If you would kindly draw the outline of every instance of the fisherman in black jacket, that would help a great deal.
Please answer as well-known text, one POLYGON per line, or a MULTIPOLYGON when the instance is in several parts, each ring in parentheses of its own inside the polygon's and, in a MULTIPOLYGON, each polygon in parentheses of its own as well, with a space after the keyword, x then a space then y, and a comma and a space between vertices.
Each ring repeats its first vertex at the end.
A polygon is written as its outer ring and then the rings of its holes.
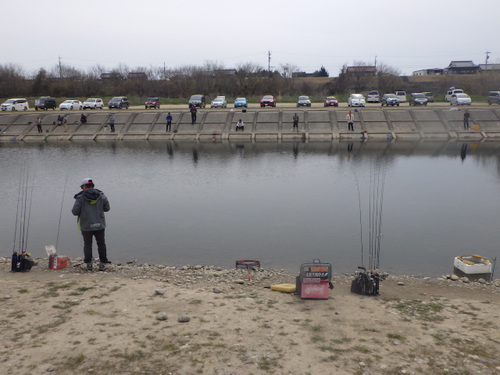
POLYGON ((107 257, 107 252, 105 240, 105 229, 106 225, 104 213, 110 210, 109 201, 103 192, 94 188, 93 180, 89 178, 84 178, 80 186, 82 190, 74 196, 75 202, 71 212, 78 217, 78 226, 82 233, 84 244, 84 260, 87 270, 92 270, 92 237, 95 236, 100 260, 99 270, 104 271, 106 267, 105 264, 110 263, 107 257))

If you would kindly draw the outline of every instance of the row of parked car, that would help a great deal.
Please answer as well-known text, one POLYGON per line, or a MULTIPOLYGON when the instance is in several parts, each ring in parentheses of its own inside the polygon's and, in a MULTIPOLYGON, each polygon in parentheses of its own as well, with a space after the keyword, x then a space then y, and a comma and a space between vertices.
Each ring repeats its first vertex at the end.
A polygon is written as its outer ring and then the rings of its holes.
MULTIPOLYGON (((69 99, 64 101, 57 106, 55 97, 41 97, 35 100, 34 106, 35 110, 46 110, 51 109, 55 110, 57 107, 61 110, 104 109, 104 101, 100 98, 89 98, 83 102, 75 99, 69 99)), ((1 111, 15 111, 28 110, 29 108, 28 100, 24 98, 13 98, 5 101, 1 106, 1 111)), ((124 108, 128 110, 129 104, 128 97, 114 97, 108 101, 107 107, 111 109, 115 108, 120 109, 124 108)))
MULTIPOLYGON (((377 90, 369 91, 366 98, 361 94, 351 94, 347 101, 349 107, 363 107, 368 103, 379 103, 383 106, 397 106, 401 103, 406 102, 407 96, 405 91, 397 90, 393 93, 381 95, 377 90)), ((74 99, 65 100, 58 106, 60 110, 104 109, 104 101, 100 98, 89 98, 83 102, 74 99)), ((452 87, 447 90, 445 100, 452 105, 471 105, 472 100, 463 90, 452 87)), ((29 109, 28 99, 23 98, 11 98, 1 104, 1 111, 25 111, 29 109)), ((408 101, 410 106, 425 105, 430 102, 434 102, 433 92, 424 92, 422 93, 411 93, 408 101)), ((56 101, 54 97, 41 97, 35 101, 35 110, 57 109, 56 101)), ((108 109, 129 109, 129 100, 124 95, 109 100, 107 105, 108 109)), ((205 109, 206 105, 205 95, 192 95, 189 101, 189 107, 193 106, 205 109)), ((227 108, 226 96, 217 96, 210 104, 210 108, 227 108)), ((276 101, 273 95, 265 95, 260 101, 260 107, 276 107, 276 101)), ((145 109, 160 109, 160 100, 156 97, 149 97, 145 102, 145 109)), ((490 91, 487 100, 488 104, 500 104, 500 91, 490 91)), ((298 96, 296 107, 311 107, 312 103, 308 96, 298 96)), ((335 96, 327 96, 323 103, 324 107, 338 107, 339 102, 335 96)), ((233 103, 235 108, 248 108, 248 100, 244 97, 237 97, 233 103)))

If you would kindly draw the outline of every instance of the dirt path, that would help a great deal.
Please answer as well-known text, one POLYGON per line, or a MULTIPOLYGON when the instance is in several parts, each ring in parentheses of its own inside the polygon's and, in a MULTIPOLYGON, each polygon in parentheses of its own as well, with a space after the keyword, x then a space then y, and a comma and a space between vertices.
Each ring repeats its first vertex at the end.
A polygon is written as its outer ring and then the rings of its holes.
POLYGON ((254 272, 250 281, 242 271, 199 266, 180 269, 163 266, 112 266, 108 271, 88 273, 74 267, 59 271, 47 271, 38 266, 28 273, 9 273, 9 259, 1 258, 0 331, 1 375, 42 374, 226 374, 499 374, 500 314, 500 281, 496 285, 466 284, 458 281, 389 276, 382 284, 380 297, 364 297, 350 293, 350 276, 334 277, 335 287, 328 300, 302 300, 295 295, 271 291, 265 287, 277 283, 294 282, 294 275, 272 270, 254 272))

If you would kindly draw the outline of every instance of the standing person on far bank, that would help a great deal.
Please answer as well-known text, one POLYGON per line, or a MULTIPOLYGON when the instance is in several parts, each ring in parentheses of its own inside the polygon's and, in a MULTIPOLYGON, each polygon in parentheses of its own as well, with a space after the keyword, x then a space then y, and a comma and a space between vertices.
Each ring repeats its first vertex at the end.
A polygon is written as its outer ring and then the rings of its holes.
POLYGON ((191 104, 190 112, 191 112, 192 125, 194 125, 196 121, 197 115, 197 109, 195 103, 191 104))
POLYGON ((113 116, 113 114, 111 114, 108 120, 108 124, 110 125, 111 132, 115 132, 115 120, 113 116))
POLYGON ((171 130, 171 126, 173 118, 172 117, 170 112, 169 111, 166 117, 166 132, 170 132, 171 130))
POLYGON ((349 111, 349 112, 346 117, 346 118, 348 125, 348 130, 350 131, 354 131, 353 122, 354 124, 354 116, 350 110, 349 111))
POLYGON ((298 133, 298 128, 299 118, 296 112, 293 117, 293 131, 297 131, 298 133))
POLYGON ((39 116, 38 115, 35 121, 35 125, 36 123, 38 133, 42 133, 43 132, 42 129, 42 125, 41 127, 42 122, 42 118, 39 116))
POLYGON ((79 218, 77 220, 78 226, 82 233, 84 244, 84 261, 86 264, 86 269, 90 271, 93 269, 92 264, 92 245, 93 237, 96 238, 100 263, 99 270, 104 271, 106 267, 105 264, 110 263, 107 257, 107 250, 105 240, 105 229, 106 225, 104 213, 110 210, 109 201, 102 191, 94 188, 93 180, 89 178, 82 179, 80 186, 82 190, 74 196, 75 202, 71 212, 79 218))
POLYGON ((62 123, 64 128, 65 133, 66 132, 68 131, 67 118, 65 114, 62 119, 62 123))
POLYGON ((470 122, 470 114, 467 109, 466 111, 465 109, 464 118, 464 128, 465 130, 469 130, 470 125, 469 120, 470 122))

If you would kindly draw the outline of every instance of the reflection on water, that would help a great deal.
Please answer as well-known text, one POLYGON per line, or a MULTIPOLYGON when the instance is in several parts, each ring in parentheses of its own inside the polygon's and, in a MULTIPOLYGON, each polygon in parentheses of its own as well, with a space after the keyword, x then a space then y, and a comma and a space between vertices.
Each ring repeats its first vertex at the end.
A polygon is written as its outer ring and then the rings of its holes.
POLYGON ((82 240, 70 211, 82 177, 91 177, 110 199, 111 209, 107 216, 107 238, 110 258, 115 261, 137 259, 141 262, 172 264, 210 264, 232 267, 236 259, 258 259, 264 267, 283 268, 296 272, 301 263, 317 258, 333 264, 335 272, 350 272, 361 263, 369 264, 370 249, 380 253, 380 269, 395 273, 437 275, 451 272, 453 256, 472 252, 491 257, 498 255, 500 203, 500 143, 410 142, 292 142, 288 143, 212 142, 93 142, 46 144, 0 144, 2 208, 1 213, 0 250, 6 256, 11 252, 19 184, 19 171, 24 160, 36 171, 30 229, 29 250, 36 256, 44 256, 44 246, 58 242, 59 253, 73 257, 82 255, 82 240), (61 225, 58 217, 63 204, 61 225))

